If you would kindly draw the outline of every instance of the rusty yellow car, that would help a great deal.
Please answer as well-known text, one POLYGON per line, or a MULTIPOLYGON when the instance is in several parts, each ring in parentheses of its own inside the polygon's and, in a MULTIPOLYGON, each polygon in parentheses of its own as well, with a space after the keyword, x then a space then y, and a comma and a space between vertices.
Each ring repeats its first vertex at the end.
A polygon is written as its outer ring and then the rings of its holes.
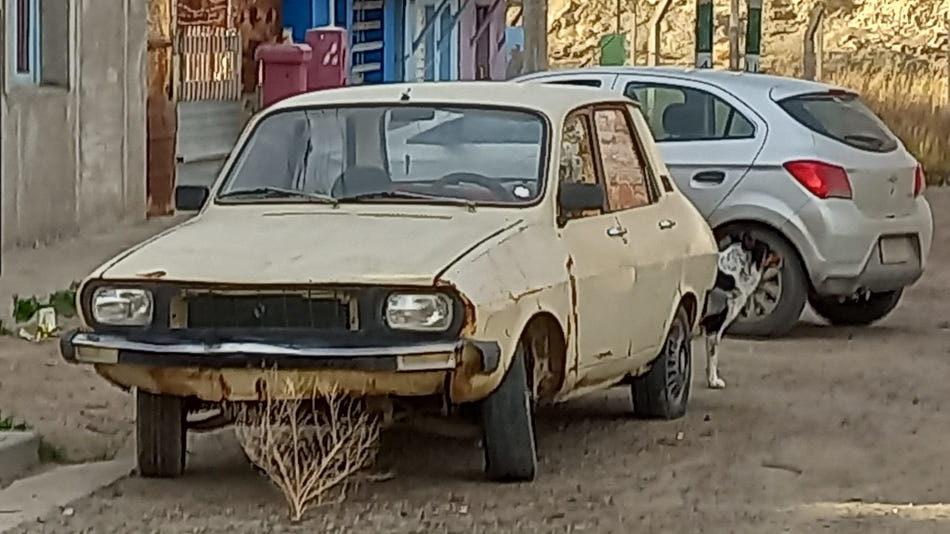
POLYGON ((486 476, 494 481, 533 480, 537 469, 534 408, 613 386, 630 387, 634 415, 672 419, 685 414, 692 380, 691 338, 716 277, 717 246, 708 224, 671 179, 636 103, 599 89, 490 82, 393 84, 328 90, 287 98, 252 117, 212 186, 181 186, 175 191, 178 210, 197 212, 190 219, 116 256, 84 279, 77 294, 82 326, 63 335, 60 352, 68 362, 92 365, 107 381, 136 393, 138 473, 148 477, 172 477, 183 473, 188 414, 202 407, 260 401, 266 371, 292 383, 316 379, 368 399, 439 404, 442 413, 468 407, 481 424, 486 476))

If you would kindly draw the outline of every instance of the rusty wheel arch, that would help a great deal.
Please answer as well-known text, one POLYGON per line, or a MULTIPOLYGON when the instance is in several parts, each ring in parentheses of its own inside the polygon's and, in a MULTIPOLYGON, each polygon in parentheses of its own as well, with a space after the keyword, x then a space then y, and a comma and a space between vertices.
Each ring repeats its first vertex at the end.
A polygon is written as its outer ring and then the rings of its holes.
POLYGON ((699 310, 699 304, 696 295, 690 291, 686 291, 680 299, 679 306, 685 307, 690 324, 691 325, 695 324, 699 310))
POLYGON ((557 318, 548 312, 539 312, 532 316, 527 322, 521 334, 520 343, 524 343, 529 379, 536 402, 543 404, 552 402, 556 394, 562 389, 567 374, 567 339, 557 318))

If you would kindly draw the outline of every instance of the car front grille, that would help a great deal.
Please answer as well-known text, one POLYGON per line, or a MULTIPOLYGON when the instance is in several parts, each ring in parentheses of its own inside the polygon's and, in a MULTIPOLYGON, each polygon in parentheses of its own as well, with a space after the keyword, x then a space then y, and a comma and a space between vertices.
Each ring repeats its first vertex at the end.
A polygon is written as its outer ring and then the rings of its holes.
POLYGON ((350 301, 332 296, 321 295, 317 296, 292 292, 275 294, 270 292, 257 294, 240 294, 236 295, 215 293, 193 294, 186 297, 188 313, 187 324, 189 328, 300 328, 323 329, 352 329, 350 301))

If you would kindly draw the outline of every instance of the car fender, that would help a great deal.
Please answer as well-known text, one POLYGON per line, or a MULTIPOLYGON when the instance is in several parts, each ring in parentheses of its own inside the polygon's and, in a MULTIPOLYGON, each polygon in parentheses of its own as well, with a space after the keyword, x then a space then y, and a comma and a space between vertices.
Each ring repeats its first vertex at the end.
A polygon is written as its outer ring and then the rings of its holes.
POLYGON ((461 294, 468 303, 467 307, 472 317, 468 318, 465 335, 474 340, 496 343, 501 351, 497 368, 486 373, 476 372, 465 363, 452 380, 450 396, 454 402, 469 402, 483 399, 499 385, 512 359, 523 331, 532 318, 542 313, 551 315, 561 327, 568 345, 568 362, 573 356, 570 342, 571 300, 566 251, 560 246, 553 227, 525 222, 483 243, 456 262, 438 277, 438 284, 452 287, 461 294))

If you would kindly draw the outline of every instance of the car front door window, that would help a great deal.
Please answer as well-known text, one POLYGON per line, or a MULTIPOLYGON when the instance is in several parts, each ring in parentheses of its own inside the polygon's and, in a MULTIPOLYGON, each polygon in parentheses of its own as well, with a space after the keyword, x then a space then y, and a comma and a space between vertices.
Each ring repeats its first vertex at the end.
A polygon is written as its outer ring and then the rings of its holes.
POLYGON ((715 95, 699 89, 646 82, 629 82, 624 89, 624 94, 640 103, 641 107, 657 141, 688 141, 746 139, 754 136, 755 127, 741 112, 715 95))

